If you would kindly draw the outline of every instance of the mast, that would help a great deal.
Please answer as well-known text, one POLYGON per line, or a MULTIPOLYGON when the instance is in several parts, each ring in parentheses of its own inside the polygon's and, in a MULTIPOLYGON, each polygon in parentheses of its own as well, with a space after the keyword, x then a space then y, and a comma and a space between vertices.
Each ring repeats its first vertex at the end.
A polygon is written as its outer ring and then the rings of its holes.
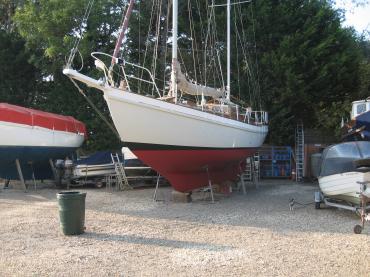
POLYGON ((172 21, 173 26, 172 47, 172 61, 171 82, 171 95, 176 98, 175 99, 175 104, 177 101, 177 87, 176 72, 177 56, 177 52, 178 26, 178 0, 173 0, 173 23, 172 21))
POLYGON ((225 96, 227 101, 230 101, 230 97, 231 71, 231 4, 230 0, 228 0, 227 3, 227 79, 226 94, 225 96))
POLYGON ((118 57, 119 51, 126 32, 133 7, 134 3, 135 0, 130 0, 130 1, 126 14, 122 23, 121 31, 116 43, 112 59, 112 61, 111 65, 113 66, 117 57, 118 57))

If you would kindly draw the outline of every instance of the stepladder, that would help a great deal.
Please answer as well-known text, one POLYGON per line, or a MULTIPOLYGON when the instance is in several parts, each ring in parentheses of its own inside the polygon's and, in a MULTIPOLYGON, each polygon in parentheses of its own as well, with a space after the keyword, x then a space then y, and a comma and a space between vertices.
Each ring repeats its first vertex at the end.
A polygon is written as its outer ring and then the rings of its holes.
POLYGON ((111 157, 113 165, 114 165, 115 173, 115 179, 117 187, 117 189, 121 190, 125 190, 132 189, 132 187, 128 182, 127 177, 125 172, 124 167, 120 158, 118 154, 116 153, 111 153, 111 157))

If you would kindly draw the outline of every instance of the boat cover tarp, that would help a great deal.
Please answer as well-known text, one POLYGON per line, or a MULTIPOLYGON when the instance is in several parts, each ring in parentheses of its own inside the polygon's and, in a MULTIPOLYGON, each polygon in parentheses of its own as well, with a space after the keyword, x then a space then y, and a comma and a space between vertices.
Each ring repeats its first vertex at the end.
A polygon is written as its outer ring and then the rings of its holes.
POLYGON ((322 164, 320 174, 321 177, 337 174, 353 171, 356 171, 357 169, 355 162, 357 160, 366 159, 370 158, 370 141, 352 141, 338 144, 328 147, 324 150, 322 158, 322 164))
POLYGON ((27 125, 32 126, 37 126, 53 130, 63 131, 83 134, 86 138, 87 134, 85 125, 81 122, 70 116, 65 116, 61 115, 18 106, 5 103, 0 103, 0 121, 9 122, 27 125))
MULTIPOLYGON (((111 155, 111 151, 98 151, 90 156, 76 161, 75 164, 78 165, 92 165, 111 164, 112 162, 111 155)), ((119 154, 119 159, 120 157, 121 163, 123 161, 124 166, 131 167, 132 167, 147 166, 138 159, 127 159, 123 160, 123 156, 119 154)))
MULTIPOLYGON (((90 156, 76 161, 75 164, 80 165, 80 164, 85 165, 93 165, 108 164, 112 164, 111 153, 110 151, 100 151, 90 155, 90 156)), ((122 156, 120 156, 120 159, 122 159, 122 156)))

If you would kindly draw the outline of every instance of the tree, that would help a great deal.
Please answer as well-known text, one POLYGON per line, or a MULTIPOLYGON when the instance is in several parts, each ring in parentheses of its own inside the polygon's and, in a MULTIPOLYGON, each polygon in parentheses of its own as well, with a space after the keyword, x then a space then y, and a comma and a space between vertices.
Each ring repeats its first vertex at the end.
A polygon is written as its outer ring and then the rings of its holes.
MULTIPOLYGON (((126 1, 96 1, 89 18, 88 25, 80 27, 82 19, 88 1, 72 0, 61 1, 57 0, 40 0, 38 1, 27 1, 19 7, 13 19, 21 35, 26 41, 26 45, 32 54, 29 61, 42 71, 44 78, 49 80, 45 85, 44 94, 37 99, 37 107, 52 112, 71 115, 86 123, 90 137, 85 146, 86 151, 91 151, 103 149, 117 149, 120 144, 119 140, 101 120, 78 92, 67 77, 61 73, 76 37, 84 35, 79 47, 80 54, 76 55, 75 66, 80 67, 82 57, 84 65, 83 72, 97 73, 94 69, 90 53, 94 51, 105 51, 114 47, 114 34, 117 30, 118 23, 121 18, 121 10, 125 5, 126 1)), ((91 89, 85 88, 87 94, 103 114, 110 119, 109 112, 102 95, 91 89)))
POLYGON ((33 65, 29 63, 30 53, 25 46, 25 42, 18 33, 12 20, 16 7, 20 5, 23 1, 0 0, 0 76, 0 101, 26 106, 33 106, 37 96, 42 90, 42 86, 40 80, 40 71, 33 65))
POLYGON ((349 101, 358 96, 359 78, 359 65, 361 58, 357 39, 353 30, 341 27, 341 14, 332 8, 327 1, 309 1, 301 0, 299 1, 256 1, 256 18, 262 18, 257 21, 257 42, 260 48, 259 52, 262 78, 261 90, 265 105, 270 111, 271 115, 270 142, 280 144, 289 142, 293 143, 294 128, 297 121, 302 120, 306 127, 319 128, 334 131, 339 128, 340 118, 350 109, 349 101))
POLYGON ((361 37, 360 47, 363 54, 363 58, 360 65, 360 71, 359 69, 360 74, 359 79, 360 77, 360 83, 361 83, 359 92, 360 98, 360 99, 364 99, 370 96, 370 41, 366 40, 365 37, 361 37))

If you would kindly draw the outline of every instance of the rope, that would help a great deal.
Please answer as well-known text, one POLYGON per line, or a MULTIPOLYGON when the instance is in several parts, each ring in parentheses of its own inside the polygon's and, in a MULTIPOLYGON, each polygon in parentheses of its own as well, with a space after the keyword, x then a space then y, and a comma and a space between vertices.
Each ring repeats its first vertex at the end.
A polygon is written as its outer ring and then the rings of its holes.
POLYGON ((87 96, 84 92, 78 85, 75 81, 75 80, 70 77, 68 77, 74 85, 78 90, 79 92, 86 100, 94 110, 99 116, 107 125, 113 132, 117 137, 120 141, 120 137, 119 134, 115 128, 107 119, 99 110, 91 100, 87 96))
POLYGON ((297 201, 296 202, 294 198, 291 198, 289 202, 289 205, 290 211, 293 211, 293 207, 296 205, 298 205, 302 207, 305 207, 310 205, 315 204, 315 202, 301 203, 297 201))

